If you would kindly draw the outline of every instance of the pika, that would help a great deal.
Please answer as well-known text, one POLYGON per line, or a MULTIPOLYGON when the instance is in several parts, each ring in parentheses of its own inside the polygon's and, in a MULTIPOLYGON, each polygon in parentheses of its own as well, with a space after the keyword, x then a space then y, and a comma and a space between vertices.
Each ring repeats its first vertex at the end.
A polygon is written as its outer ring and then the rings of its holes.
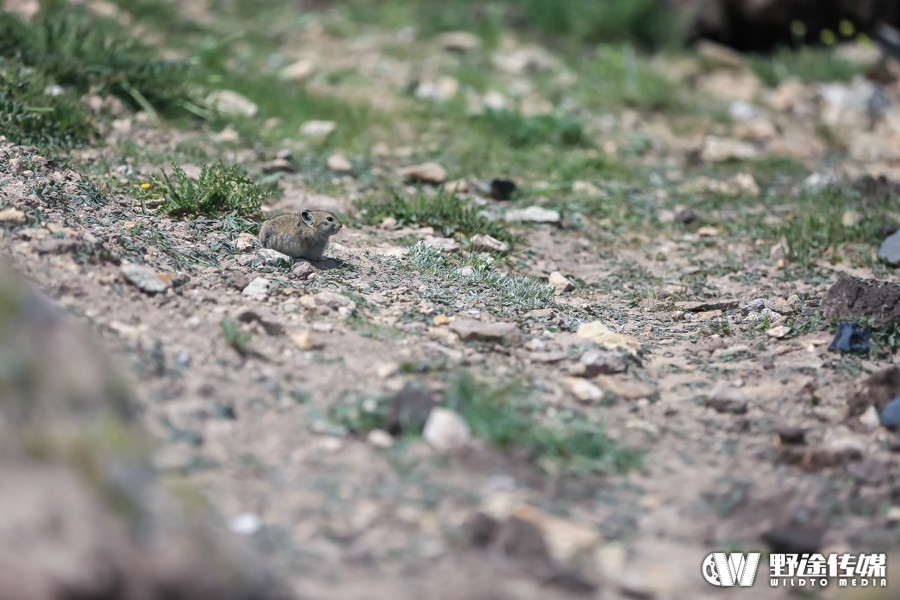
POLYGON ((315 261, 320 261, 330 237, 338 232, 343 227, 334 214, 323 210, 302 209, 299 214, 285 214, 266 221, 260 229, 259 240, 263 247, 274 250, 295 258, 303 258, 315 261))

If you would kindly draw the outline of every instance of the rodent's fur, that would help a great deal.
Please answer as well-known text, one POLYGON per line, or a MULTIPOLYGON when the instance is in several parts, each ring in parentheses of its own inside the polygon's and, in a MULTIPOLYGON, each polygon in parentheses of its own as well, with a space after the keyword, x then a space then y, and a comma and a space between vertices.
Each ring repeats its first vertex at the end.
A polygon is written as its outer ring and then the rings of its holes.
POLYGON ((263 248, 269 248, 295 258, 302 258, 315 261, 320 261, 330 237, 340 231, 342 225, 333 213, 322 210, 302 209, 299 214, 285 214, 266 221, 260 229, 259 240, 263 248))

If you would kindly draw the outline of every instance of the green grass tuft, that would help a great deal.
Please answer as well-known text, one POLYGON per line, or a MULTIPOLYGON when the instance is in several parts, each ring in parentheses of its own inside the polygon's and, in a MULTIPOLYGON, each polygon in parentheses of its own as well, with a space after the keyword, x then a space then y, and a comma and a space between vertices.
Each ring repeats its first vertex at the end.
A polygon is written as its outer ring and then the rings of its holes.
POLYGON ((678 31, 674 12, 657 0, 565 0, 561 2, 549 2, 545 0, 500 0, 487 3, 474 0, 451 0, 444 2, 418 2, 411 0, 354 0, 348 3, 356 20, 370 22, 374 20, 393 25, 413 23, 427 34, 463 29, 473 31, 491 41, 498 39, 503 31, 513 27, 544 38, 551 38, 571 44, 582 45, 603 42, 631 41, 645 47, 656 48, 671 44, 678 31))
POLYGON ((368 396, 355 397, 350 400, 333 404, 329 409, 328 415, 330 419, 357 435, 364 436, 370 431, 377 429, 386 429, 390 411, 391 397, 386 395, 368 396))
POLYGON ((0 13, 0 56, 8 61, 33 68, 50 82, 84 93, 116 96, 134 108, 170 114, 186 109, 196 111, 197 107, 191 102, 188 63, 159 59, 152 50, 135 39, 134 35, 114 20, 93 13, 82 7, 73 7, 67 3, 50 2, 30 21, 24 21, 10 13, 0 13))
POLYGON ((239 216, 258 217, 265 194, 257 185, 240 173, 236 165, 226 166, 221 162, 203 167, 198 181, 193 181, 178 165, 173 165, 173 173, 171 177, 164 172, 149 189, 148 193, 156 197, 161 193, 163 202, 159 209, 159 213, 174 216, 200 215, 213 216, 222 216, 233 213, 239 216))
POLYGON ((789 247, 791 262, 803 268, 812 268, 817 261, 825 259, 834 264, 847 261, 860 265, 874 266, 873 255, 876 242, 874 230, 888 221, 897 204, 892 196, 866 196, 845 184, 827 186, 823 190, 801 192, 795 205, 789 213, 783 216, 773 231, 773 239, 784 239, 789 247), (842 221, 844 213, 849 210, 857 211, 860 218, 859 222, 845 225, 842 221))
POLYGON ((601 468, 606 470, 621 471, 638 466, 639 458, 635 452, 622 448, 606 436, 600 424, 591 423, 574 413, 562 417, 554 422, 545 422, 535 408, 522 400, 523 389, 516 385, 492 386, 479 382, 467 372, 461 372, 449 384, 446 390, 445 405, 459 412, 475 436, 504 449, 522 448, 542 467, 553 470, 563 465, 583 469, 601 468))
POLYGON ((655 0, 581 0, 557 2, 548 2, 544 0, 525 0, 512 5, 520 10, 528 23, 552 34, 589 43, 624 41, 631 41, 647 47, 658 47, 671 43, 676 32, 674 15, 664 4, 655 0))
POLYGON ((586 145, 587 141, 581 122, 576 118, 556 113, 526 117, 517 111, 503 110, 489 110, 482 114, 472 118, 475 125, 483 128, 491 135, 497 136, 513 148, 524 149, 543 143, 566 147, 586 145))
MULTIPOLYGON (((465 370, 451 378, 446 387, 443 405, 459 413, 469 426, 473 436, 486 441, 502 450, 523 450, 527 457, 548 473, 606 471, 621 472, 641 466, 641 458, 637 452, 622 447, 605 435, 600 424, 587 421, 582 415, 569 410, 551 420, 542 417, 537 406, 526 401, 523 386, 518 384, 492 385, 478 381, 465 370)), ((329 418, 361 437, 373 429, 385 429, 391 409, 392 398, 386 395, 366 395, 333 405, 329 411, 329 418)), ((405 434, 415 436, 419 433, 405 434)))
POLYGON ((483 215, 467 201, 441 189, 435 195, 428 195, 420 191, 410 198, 406 198, 393 191, 390 200, 381 201, 368 197, 357 202, 357 206, 363 213, 364 220, 371 224, 377 224, 389 217, 396 219, 399 224, 411 226, 431 226, 441 231, 444 236, 451 236, 458 233, 468 237, 477 234, 486 234, 510 243, 515 243, 518 239, 500 222, 491 220, 483 215))
POLYGON ((617 46, 604 45, 598 47, 594 55, 574 60, 576 69, 580 76, 572 91, 573 95, 588 108, 605 111, 623 104, 650 111, 671 111, 688 108, 681 92, 681 84, 656 68, 631 45, 617 46))
POLYGON ((47 82, 39 75, 26 69, 13 67, 0 72, 0 135, 4 135, 14 143, 34 146, 43 151, 51 151, 79 146, 93 139, 97 132, 91 116, 86 107, 70 94, 52 95, 44 93, 47 82))
POLYGON ((804 46, 798 49, 783 48, 770 56, 754 56, 749 59, 750 67, 767 86, 775 87, 787 79, 797 79, 804 83, 835 81, 849 81, 864 71, 864 67, 848 61, 836 55, 832 48, 824 48, 804 46))
POLYGON ((452 295, 455 299, 464 298, 472 301, 494 297, 495 301, 486 303, 492 306, 512 305, 525 310, 541 309, 552 305, 554 296, 554 288, 530 277, 516 277, 494 268, 494 261, 489 255, 482 253, 474 254, 463 260, 444 255, 438 250, 421 242, 410 248, 406 264, 422 273, 439 277, 446 283, 459 288, 452 295), (472 274, 467 276, 461 275, 459 270, 464 267, 472 267, 472 274))
POLYGON ((249 343, 252 337, 251 333, 238 331, 238 326, 236 322, 229 319, 224 319, 221 323, 223 333, 226 343, 241 355, 246 355, 249 351, 249 343))

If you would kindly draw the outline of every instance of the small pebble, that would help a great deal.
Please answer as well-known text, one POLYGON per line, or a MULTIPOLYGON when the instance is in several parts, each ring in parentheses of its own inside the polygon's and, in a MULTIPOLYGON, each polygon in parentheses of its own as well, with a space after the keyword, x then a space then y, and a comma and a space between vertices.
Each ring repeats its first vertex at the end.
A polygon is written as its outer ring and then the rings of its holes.
POLYGON ((231 531, 239 535, 251 536, 257 533, 262 527, 262 522, 259 516, 253 513, 248 512, 237 516, 230 521, 228 526, 231 531))

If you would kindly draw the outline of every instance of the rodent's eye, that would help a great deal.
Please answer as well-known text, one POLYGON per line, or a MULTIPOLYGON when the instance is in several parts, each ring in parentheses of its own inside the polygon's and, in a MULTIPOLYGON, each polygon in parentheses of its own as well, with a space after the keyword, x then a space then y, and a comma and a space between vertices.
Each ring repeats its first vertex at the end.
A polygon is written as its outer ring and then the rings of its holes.
POLYGON ((328 216, 327 219, 328 222, 333 222, 334 220, 334 218, 330 216, 328 216))

